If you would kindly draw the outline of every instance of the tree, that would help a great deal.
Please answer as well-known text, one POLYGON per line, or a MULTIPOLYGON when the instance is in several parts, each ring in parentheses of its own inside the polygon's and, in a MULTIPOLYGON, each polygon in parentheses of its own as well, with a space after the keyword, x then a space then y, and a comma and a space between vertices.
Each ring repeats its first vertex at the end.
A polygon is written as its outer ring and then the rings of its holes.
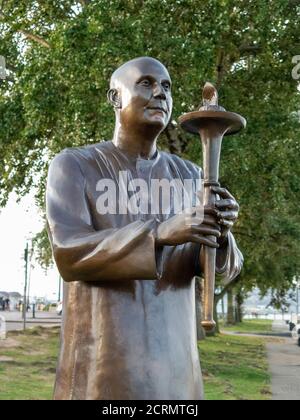
MULTIPOLYGON (((300 253, 299 245, 300 225, 298 205, 300 196, 299 129, 299 94, 296 81, 291 78, 293 56, 300 53, 299 32, 300 2, 296 0, 251 0, 247 2, 235 0, 179 0, 171 2, 164 0, 71 0, 43 2, 39 0, 0 1, 0 54, 6 58, 9 76, 0 86, 0 203, 4 206, 10 193, 13 189, 21 196, 35 187, 37 201, 43 209, 45 180, 50 159, 63 148, 88 144, 111 138, 113 127, 113 113, 105 99, 109 78, 113 70, 123 62, 136 56, 147 55, 156 57, 166 64, 173 79, 174 107, 174 119, 161 137, 160 147, 201 164, 200 141, 181 131, 175 121, 182 113, 196 108, 200 101, 200 88, 208 79, 219 87, 220 103, 228 109, 245 115, 248 121, 248 128, 242 135, 224 140, 221 167, 221 182, 236 195, 241 207, 240 219, 234 231, 245 257, 245 268, 238 280, 247 291, 258 285, 263 293, 270 289, 289 290, 294 275, 299 275, 300 253)), ((38 242, 42 247, 46 236, 42 234, 38 242)))
POLYGON ((227 322, 226 320, 227 325, 234 325, 236 322, 235 314, 234 295, 233 290, 234 289, 230 288, 227 293, 227 306, 228 304, 227 313, 227 322))
POLYGON ((242 292, 242 290, 238 290, 235 296, 236 317, 235 315, 235 318, 237 323, 241 323, 243 320, 243 308, 242 306, 245 300, 244 295, 242 292))

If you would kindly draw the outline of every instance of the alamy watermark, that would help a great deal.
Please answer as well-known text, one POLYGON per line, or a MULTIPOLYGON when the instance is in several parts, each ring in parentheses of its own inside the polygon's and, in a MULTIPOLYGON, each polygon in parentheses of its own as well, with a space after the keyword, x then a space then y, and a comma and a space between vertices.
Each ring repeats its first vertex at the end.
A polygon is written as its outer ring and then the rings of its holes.
POLYGON ((159 179, 153 178, 147 182, 142 178, 132 178, 130 171, 119 171, 118 180, 108 178, 100 179, 97 183, 96 190, 99 195, 96 201, 96 207, 98 214, 104 215, 107 214, 114 215, 118 214, 123 215, 129 214, 136 215, 172 215, 186 213, 190 210, 198 217, 203 217, 203 181, 200 179, 188 179, 174 178, 170 180, 163 178, 159 179))
POLYGON ((7 74, 6 71, 6 64, 5 57, 4 57, 0 55, 0 79, 6 79, 7 74))
POLYGON ((294 80, 300 80, 300 55, 295 55, 292 59, 292 63, 295 64, 295 65, 292 71, 292 76, 294 80))
POLYGON ((0 315, 0 340, 5 340, 6 338, 6 320, 4 316, 0 315))

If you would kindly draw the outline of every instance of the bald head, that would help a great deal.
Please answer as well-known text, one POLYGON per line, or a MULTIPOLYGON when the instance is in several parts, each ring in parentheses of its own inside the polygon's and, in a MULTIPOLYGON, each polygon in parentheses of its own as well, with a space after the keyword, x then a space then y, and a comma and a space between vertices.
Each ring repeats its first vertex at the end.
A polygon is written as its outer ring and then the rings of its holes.
POLYGON ((133 132, 137 127, 149 130, 149 126, 158 131, 164 130, 171 116, 172 108, 171 82, 169 74, 164 65, 157 60, 149 57, 141 57, 129 61, 118 68, 112 75, 108 94, 108 98, 115 110, 116 120, 117 124, 121 124, 124 129, 129 129, 133 132))
POLYGON ((153 58, 149 57, 140 57, 131 60, 125 63, 118 68, 112 75, 110 81, 110 88, 115 89, 125 85, 133 78, 137 79, 139 76, 158 71, 165 73, 166 78, 171 82, 170 76, 165 66, 159 61, 153 58))

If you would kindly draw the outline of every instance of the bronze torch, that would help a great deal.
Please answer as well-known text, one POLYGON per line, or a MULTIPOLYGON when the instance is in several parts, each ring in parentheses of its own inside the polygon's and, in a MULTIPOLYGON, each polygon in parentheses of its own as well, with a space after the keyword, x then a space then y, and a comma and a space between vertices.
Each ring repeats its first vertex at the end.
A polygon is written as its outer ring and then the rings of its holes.
MULTIPOLYGON (((236 133, 246 126, 246 120, 241 116, 235 113, 228 112, 222 107, 218 105, 218 94, 216 88, 210 83, 206 83, 203 90, 203 104, 198 111, 191 112, 184 114, 179 118, 179 122, 183 129, 194 134, 199 134, 202 142, 204 183, 203 205, 215 206, 215 194, 211 192, 211 186, 219 186, 219 165, 222 140, 225 135, 231 135, 236 133)), ((207 332, 215 330, 215 323, 213 318, 214 308, 215 279, 216 261, 216 249, 204 246, 204 305, 203 312, 204 318, 201 324, 207 332)), ((218 240, 213 236, 208 237, 213 241, 218 240)))

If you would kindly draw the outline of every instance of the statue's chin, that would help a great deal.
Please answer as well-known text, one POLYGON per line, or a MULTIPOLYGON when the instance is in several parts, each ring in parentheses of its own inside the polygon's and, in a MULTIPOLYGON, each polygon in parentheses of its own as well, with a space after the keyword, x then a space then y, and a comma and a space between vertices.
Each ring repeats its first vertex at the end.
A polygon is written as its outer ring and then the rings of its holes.
POLYGON ((166 128, 168 122, 166 116, 158 113, 159 114, 152 115, 145 119, 145 121, 148 126, 151 125, 154 127, 160 128, 162 130, 166 128))

